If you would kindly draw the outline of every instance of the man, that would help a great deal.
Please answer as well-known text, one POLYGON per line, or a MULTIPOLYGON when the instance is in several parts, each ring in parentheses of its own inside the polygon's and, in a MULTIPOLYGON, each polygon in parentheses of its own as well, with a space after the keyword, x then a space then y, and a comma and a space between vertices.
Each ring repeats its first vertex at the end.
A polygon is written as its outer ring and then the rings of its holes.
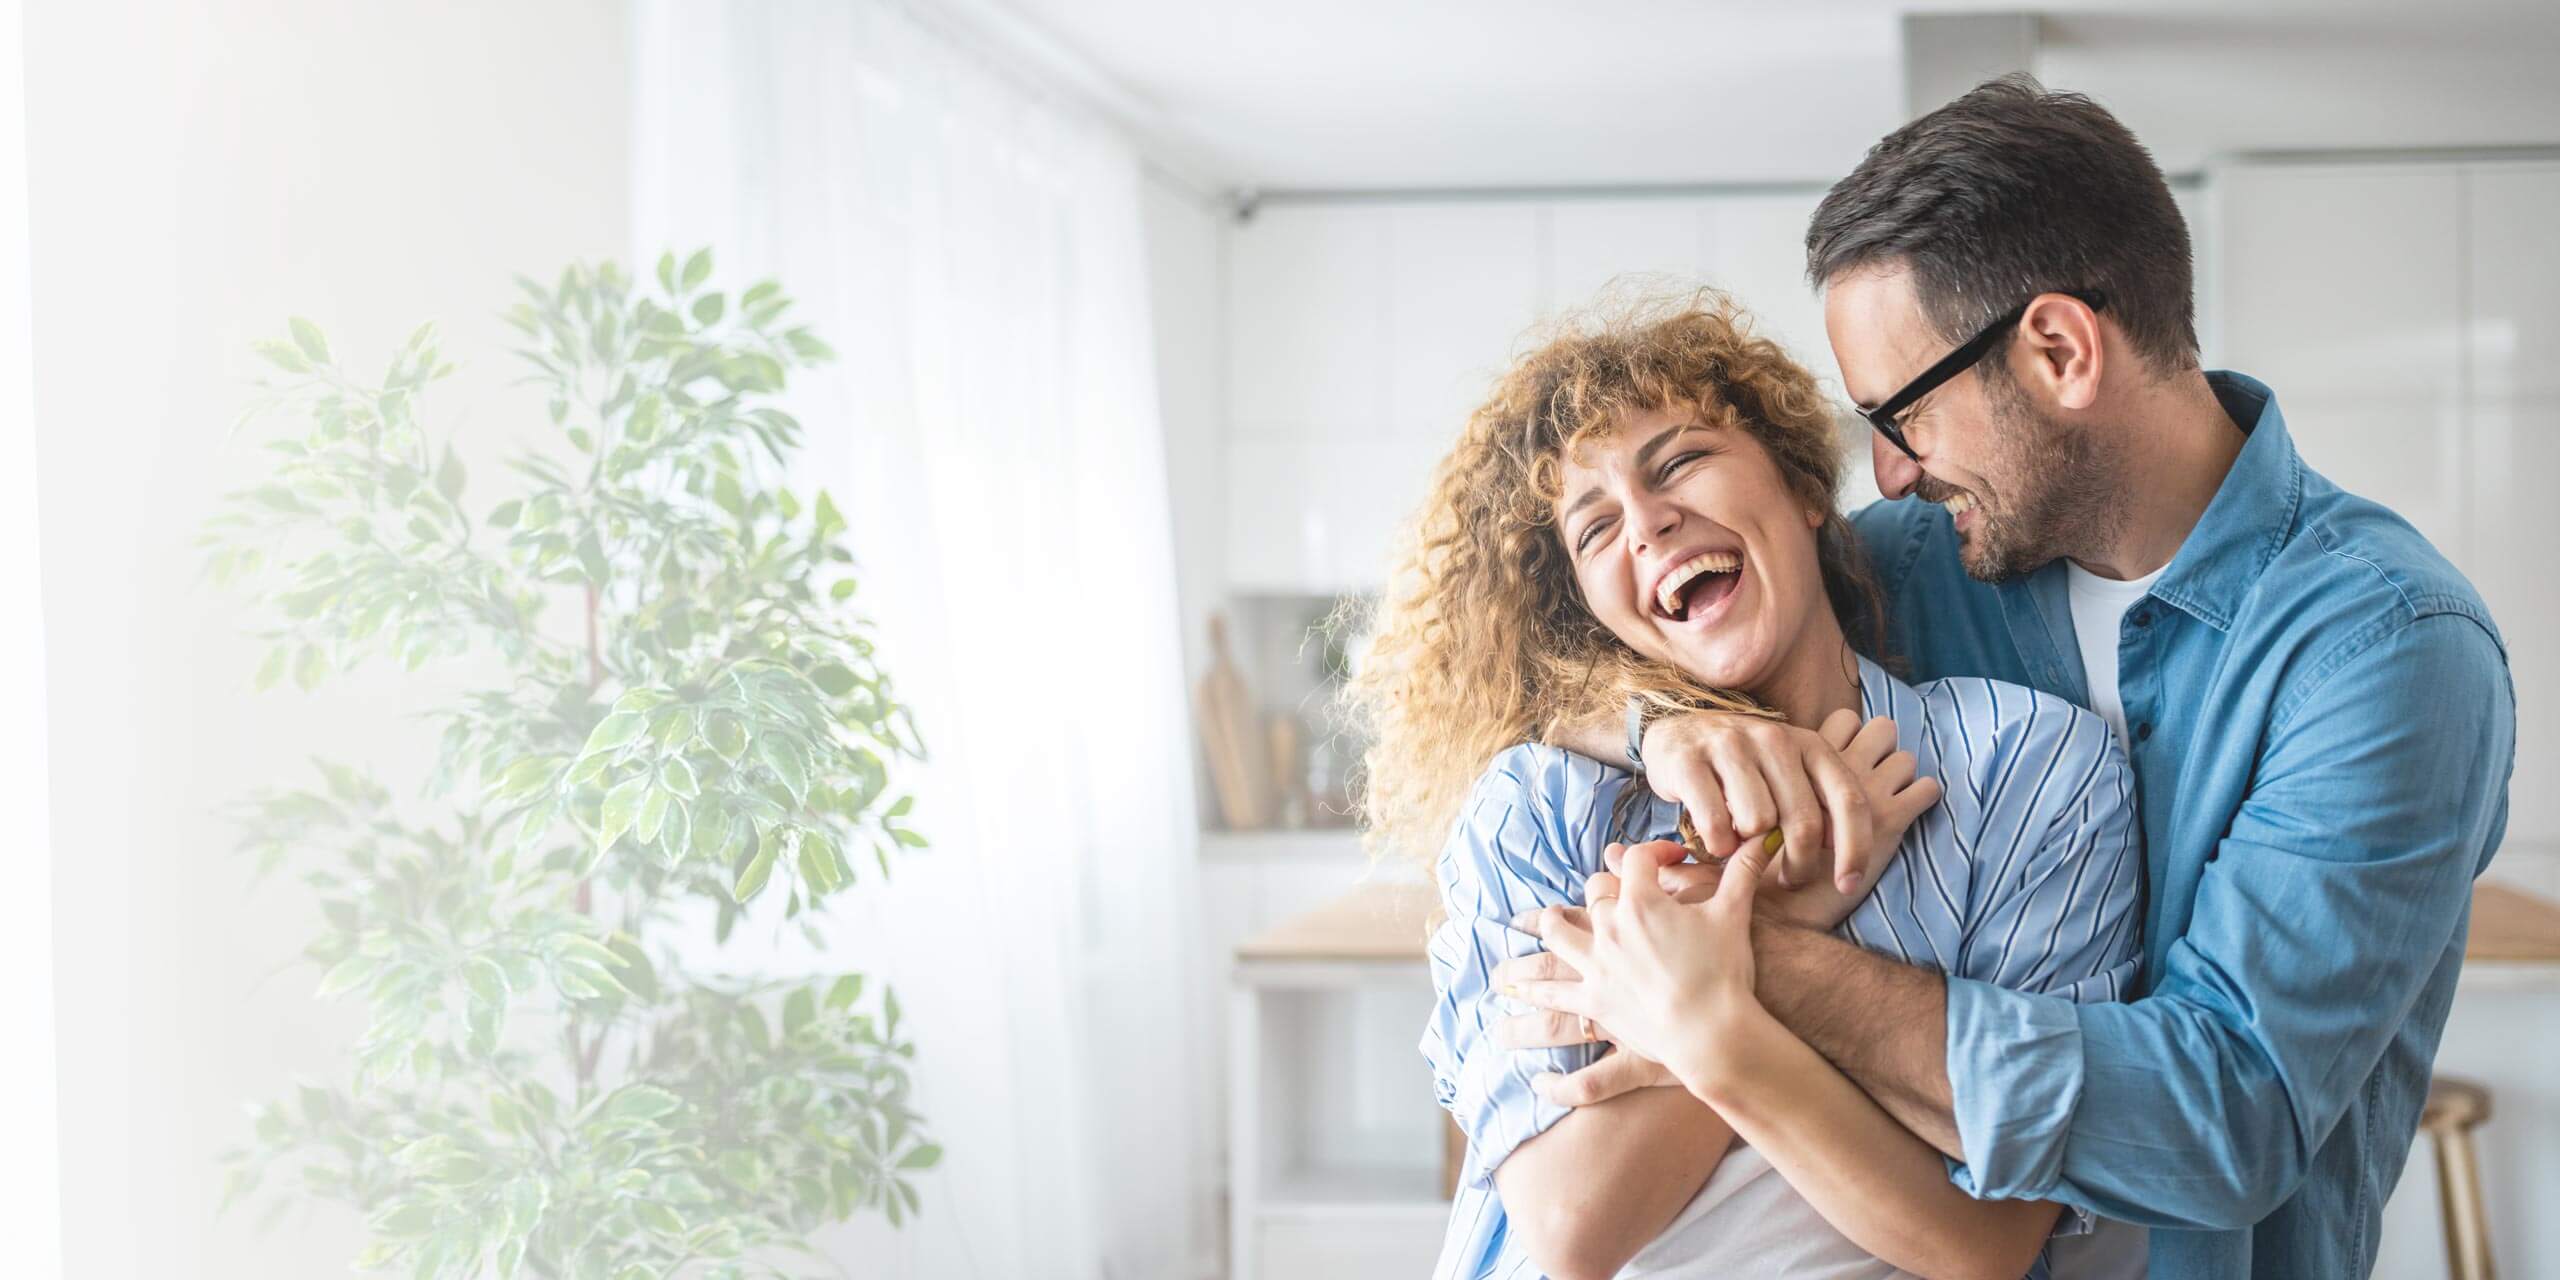
MULTIPOLYGON (((2134 758, 2147 852, 2144 971, 2130 1003, 2079 1005, 1905 966, 1827 936, 1764 921, 1753 933, 1761 1002, 1950 1160, 1951 1177, 1978 1197, 2050 1199, 2148 1229, 2151 1276, 2369 1276, 2382 1207, 2404 1164, 2461 963, 2472 883, 2501 840, 2513 751, 2515 705, 2502 642, 2474 589, 2399 517, 2335 487, 2303 463, 2269 387, 2199 367, 2188 236, 2162 175, 2133 135, 2095 103, 2014 76, 1991 82, 1885 138, 1816 210, 1806 248, 1845 388, 1871 422, 1881 502, 1856 517, 1888 599, 1895 642, 1915 678, 1984 675, 2060 693, 2107 716, 2134 758)), ((1701 713, 1640 725, 1640 759, 1658 792, 1687 806, 1715 853, 1768 829, 1819 832, 1829 770, 1811 733, 1701 713)), ((1581 1105, 1623 1091, 1644 1073, 1616 1055, 1553 1084, 1555 1100, 1581 1105)), ((1570 971, 1541 955, 1504 979, 1570 971)), ((1615 735, 1595 729, 1572 744, 1595 753, 1615 735)))

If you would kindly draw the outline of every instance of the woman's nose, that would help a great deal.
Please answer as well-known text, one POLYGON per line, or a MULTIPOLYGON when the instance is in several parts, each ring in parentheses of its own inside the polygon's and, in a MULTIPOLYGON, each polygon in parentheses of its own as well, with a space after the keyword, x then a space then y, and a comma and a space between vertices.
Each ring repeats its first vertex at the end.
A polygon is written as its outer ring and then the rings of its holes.
POLYGON ((1659 546, 1679 529, 1682 517, 1676 504, 1639 496, 1631 501, 1628 514, 1630 526, 1637 532, 1638 550, 1649 551, 1659 546))
POLYGON ((1873 473, 1880 494, 1886 499, 1899 499, 1910 493, 1923 473, 1919 464, 1888 441, 1879 433, 1871 433, 1871 452, 1873 473))

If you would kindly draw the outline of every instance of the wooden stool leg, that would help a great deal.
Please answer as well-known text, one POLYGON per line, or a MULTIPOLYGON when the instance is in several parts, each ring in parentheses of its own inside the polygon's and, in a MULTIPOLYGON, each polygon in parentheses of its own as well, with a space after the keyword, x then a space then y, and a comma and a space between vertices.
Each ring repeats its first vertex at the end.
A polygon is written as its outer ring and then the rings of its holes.
POLYGON ((2450 1271, 2453 1280, 2495 1280, 2495 1269, 2490 1252, 2486 1212, 2472 1131, 2468 1126, 2449 1128, 2436 1134, 2436 1157, 2450 1271))

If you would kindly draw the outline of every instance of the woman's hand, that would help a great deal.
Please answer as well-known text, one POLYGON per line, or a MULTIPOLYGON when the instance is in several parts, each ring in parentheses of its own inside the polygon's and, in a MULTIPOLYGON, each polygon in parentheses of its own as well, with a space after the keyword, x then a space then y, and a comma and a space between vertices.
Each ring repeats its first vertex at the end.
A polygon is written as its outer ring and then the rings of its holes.
POLYGON ((1594 875, 1585 913, 1550 907, 1515 919, 1513 926, 1537 936, 1573 976, 1504 980, 1505 995, 1543 1009, 1591 1020, 1623 1051, 1660 1064, 1699 1097, 1722 1086, 1733 1061, 1727 1050, 1767 1016, 1756 1001, 1750 935, 1753 898, 1771 855, 1755 842, 1726 863, 1711 895, 1694 902, 1679 902, 1660 880, 1659 869, 1686 856, 1683 849, 1667 842, 1650 842, 1624 851, 1622 876, 1594 875))
POLYGON ((1814 730, 1735 712, 1697 712, 1665 717, 1647 728, 1643 744, 1646 779, 1657 795, 1680 805, 1693 823, 1708 855, 1720 858, 1773 830, 1785 832, 1777 876, 1779 887, 1808 886, 1825 879, 1850 900, 1874 882, 1910 823, 1940 798, 1936 780, 1915 778, 1916 764, 1897 745, 1896 728, 1888 717, 1865 720, 1843 708, 1814 730))

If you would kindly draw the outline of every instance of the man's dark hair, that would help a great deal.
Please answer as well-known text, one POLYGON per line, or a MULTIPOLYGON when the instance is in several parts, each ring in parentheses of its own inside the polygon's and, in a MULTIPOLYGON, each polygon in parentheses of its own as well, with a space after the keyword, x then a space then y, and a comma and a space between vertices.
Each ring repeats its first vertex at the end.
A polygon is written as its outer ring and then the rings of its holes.
POLYGON ((1861 267, 1908 266, 1923 314, 1950 343, 1962 341, 2010 308, 2039 293, 2095 288, 2105 292, 2108 311, 2139 352, 2166 369, 2197 365, 2190 236, 2165 180, 2147 149, 2113 115, 2082 94, 2048 92, 2031 76, 2016 74, 1992 80, 1886 136, 1821 200, 1806 235, 1807 274, 1817 288, 1861 267))

